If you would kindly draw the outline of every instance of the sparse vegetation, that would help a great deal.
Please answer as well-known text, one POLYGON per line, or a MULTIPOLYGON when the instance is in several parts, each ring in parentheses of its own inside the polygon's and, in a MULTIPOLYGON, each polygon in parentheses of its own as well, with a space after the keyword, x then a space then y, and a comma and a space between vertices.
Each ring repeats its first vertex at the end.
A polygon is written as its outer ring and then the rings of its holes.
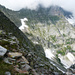
POLYGON ((12 75, 14 75, 14 72, 16 75, 16 73, 13 66, 5 63, 1 57, 0 60, 0 75, 5 75, 5 72, 9 71, 9 73, 10 71, 12 75))
POLYGON ((58 50, 57 53, 63 55, 64 57, 65 53, 65 50, 58 50))
POLYGON ((2 30, 0 30, 0 36, 2 34, 2 30))
POLYGON ((71 44, 75 42, 75 39, 73 38, 69 38, 67 39, 66 40, 66 44, 71 44))
POLYGON ((56 42, 57 40, 56 41, 56 36, 50 35, 52 36, 50 36, 53 41, 56 42))
POLYGON ((63 34, 63 38, 64 37, 67 35, 63 34))
POLYGON ((5 46, 5 45, 9 45, 11 43, 9 41, 1 40, 0 41, 0 45, 5 46))
POLYGON ((72 52, 73 51, 70 45, 66 46, 68 47, 61 48, 63 49, 57 51, 58 54, 65 55, 66 51, 72 52))

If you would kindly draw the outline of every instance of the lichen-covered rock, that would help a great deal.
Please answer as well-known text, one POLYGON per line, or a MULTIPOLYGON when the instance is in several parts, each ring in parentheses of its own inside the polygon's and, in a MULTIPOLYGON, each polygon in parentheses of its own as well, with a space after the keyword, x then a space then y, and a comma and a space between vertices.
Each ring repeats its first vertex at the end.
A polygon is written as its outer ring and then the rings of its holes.
POLYGON ((22 55, 22 59, 26 62, 24 63, 29 64, 28 60, 23 56, 22 55))
POLYGON ((9 51, 8 56, 13 58, 17 57, 21 57, 22 55, 22 53, 16 52, 10 52, 9 51))

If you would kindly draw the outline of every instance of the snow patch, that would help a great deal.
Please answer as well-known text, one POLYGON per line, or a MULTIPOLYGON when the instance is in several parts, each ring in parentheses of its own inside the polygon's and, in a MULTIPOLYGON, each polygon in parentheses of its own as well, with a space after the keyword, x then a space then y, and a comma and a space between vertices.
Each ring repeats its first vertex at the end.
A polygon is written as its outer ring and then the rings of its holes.
POLYGON ((21 30, 25 29, 23 28, 28 28, 28 27, 25 22, 29 20, 26 18, 23 19, 19 19, 21 20, 21 24, 23 24, 18 28, 21 30))
POLYGON ((69 60, 74 64, 75 62, 75 58, 73 54, 71 53, 67 53, 67 55, 66 55, 69 60))
POLYGON ((73 54, 69 52, 64 56, 63 56, 59 54, 59 56, 58 56, 61 61, 62 65, 63 64, 65 68, 69 68, 71 65, 75 64, 75 58, 73 54))
POLYGON ((38 42, 34 41, 32 42, 35 44, 40 44, 38 42))
POLYGON ((66 18, 66 19, 70 24, 74 25, 75 23, 75 18, 73 17, 69 18, 66 18))
POLYGON ((52 59, 54 56, 50 49, 45 49, 45 54, 47 58, 52 59))
POLYGON ((70 35, 71 38, 75 38, 75 33, 71 32, 70 35))

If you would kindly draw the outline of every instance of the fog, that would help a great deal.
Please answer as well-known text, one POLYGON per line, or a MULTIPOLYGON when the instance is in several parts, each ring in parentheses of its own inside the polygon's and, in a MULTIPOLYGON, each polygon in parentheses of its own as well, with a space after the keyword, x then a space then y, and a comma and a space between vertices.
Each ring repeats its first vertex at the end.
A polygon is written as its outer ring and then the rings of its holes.
POLYGON ((42 5, 47 8, 48 7, 52 5, 57 5, 65 9, 66 10, 71 11, 75 17, 75 0, 0 0, 0 4, 10 9, 15 10, 20 10, 22 8, 28 8, 34 10, 36 9, 39 4, 43 4, 42 5))

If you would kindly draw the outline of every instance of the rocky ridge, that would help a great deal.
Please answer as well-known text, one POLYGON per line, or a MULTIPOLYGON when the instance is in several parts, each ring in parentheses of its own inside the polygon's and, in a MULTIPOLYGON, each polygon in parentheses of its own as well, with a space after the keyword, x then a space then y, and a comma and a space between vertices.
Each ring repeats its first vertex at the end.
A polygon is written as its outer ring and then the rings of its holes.
MULTIPOLYGON (((18 75, 19 74, 29 75, 32 74, 32 75, 39 75, 35 72, 35 70, 30 67, 28 60, 23 56, 23 52, 22 53, 18 44, 19 44, 19 42, 15 36, 12 36, 12 33, 8 33, 7 35, 6 32, 4 32, 3 30, 0 30, 0 44, 1 46, 0 46, 0 59, 2 59, 0 62, 4 62, 4 63, 10 64, 10 67, 12 65, 12 67, 14 69, 15 73, 13 73, 11 72, 11 74, 10 75, 15 74, 15 75, 18 75), (9 37, 8 36, 9 35, 9 37), (10 35, 11 34, 11 35, 10 35), (4 39, 3 39, 4 38, 4 39), (9 40, 10 40, 10 41, 9 40), (2 47, 3 46, 3 47, 2 47), (4 48, 5 47, 5 48, 4 48)), ((5 71, 9 71, 6 68, 5 71)), ((5 73, 2 73, 2 75, 4 75, 6 72, 5 73)), ((4 68, 4 66, 2 66, 4 68)), ((8 75, 7 73, 6 75, 8 75)), ((1 74, 1 73, 0 74, 1 74)))

